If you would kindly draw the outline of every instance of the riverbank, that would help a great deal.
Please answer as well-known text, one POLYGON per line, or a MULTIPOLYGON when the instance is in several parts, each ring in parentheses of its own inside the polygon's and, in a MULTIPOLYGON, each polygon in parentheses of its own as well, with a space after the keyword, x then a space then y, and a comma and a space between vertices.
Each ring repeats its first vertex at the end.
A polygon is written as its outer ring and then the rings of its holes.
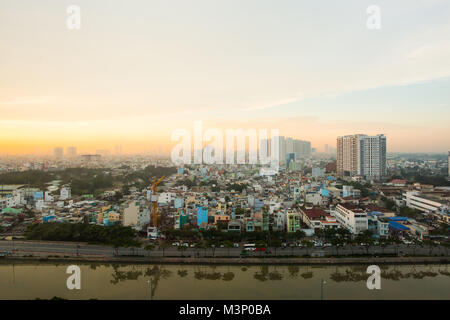
POLYGON ((181 264, 204 265, 340 265, 363 264, 448 264, 450 261, 450 257, 446 256, 436 257, 344 257, 337 258, 333 257, 301 258, 265 258, 248 258, 202 258, 180 257, 36 257, 28 257, 6 257, 0 260, 1 262, 30 261, 80 263, 119 263, 142 264, 181 264))

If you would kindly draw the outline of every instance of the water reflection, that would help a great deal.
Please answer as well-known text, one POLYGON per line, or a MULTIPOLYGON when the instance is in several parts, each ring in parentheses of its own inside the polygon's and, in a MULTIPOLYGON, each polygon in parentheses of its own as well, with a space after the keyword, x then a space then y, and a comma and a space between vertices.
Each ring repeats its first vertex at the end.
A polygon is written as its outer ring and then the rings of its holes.
MULTIPOLYGON (((447 264, 443 267, 439 266, 437 271, 434 271, 432 266, 430 265, 428 270, 416 270, 416 266, 411 266, 410 271, 406 272, 399 270, 397 266, 386 266, 380 265, 381 273, 381 278, 384 279, 396 281, 400 281, 402 279, 407 279, 411 278, 416 279, 423 279, 427 277, 433 278, 439 275, 450 276, 450 273, 447 269, 447 264)), ((339 270, 338 268, 330 275, 330 279, 336 282, 353 282, 366 281, 368 276, 366 272, 366 268, 362 266, 357 266, 353 267, 348 267, 343 270, 339 270)))
POLYGON ((24 299, 49 298, 56 296, 73 299, 191 299, 320 299, 320 279, 327 280, 325 295, 327 299, 449 299, 450 271, 447 265, 380 265, 383 290, 367 290, 365 283, 370 275, 366 273, 367 265, 355 265, 321 266, 291 265, 282 266, 266 265, 227 266, 223 265, 182 265, 106 264, 89 263, 81 264, 84 291, 76 292, 67 290, 66 285, 67 276, 66 271, 68 264, 35 262, 14 264, 0 263, 0 299, 24 299))
MULTIPOLYGON (((275 266, 261 265, 263 266, 239 267, 240 272, 245 272, 251 269, 255 269, 252 274, 254 279, 262 282, 269 281, 279 281, 285 278, 290 279, 310 279, 314 277, 314 272, 310 266, 301 266, 293 265, 280 267, 275 266)), ((132 280, 137 280, 141 277, 151 277, 156 283, 160 279, 167 279, 173 276, 174 272, 168 270, 163 266, 146 266, 146 267, 135 265, 111 265, 113 269, 111 283, 116 284, 123 281, 132 280)), ((404 279, 423 279, 429 277, 433 278, 439 275, 450 277, 450 271, 448 271, 447 265, 435 267, 429 266, 427 271, 422 268, 417 270, 416 266, 410 266, 408 271, 401 270, 396 266, 380 265, 382 279, 387 279, 397 281, 404 279)), ((329 274, 329 278, 336 282, 353 282, 366 281, 368 277, 367 271, 367 266, 359 266, 338 266, 329 274)), ((197 280, 228 281, 233 281, 236 275, 235 272, 231 271, 229 265, 227 271, 218 271, 216 266, 193 266, 193 277, 197 280)), ((187 278, 190 274, 186 268, 181 268, 176 271, 176 275, 181 278, 187 278)), ((95 271, 98 265, 91 264, 90 268, 95 271)))

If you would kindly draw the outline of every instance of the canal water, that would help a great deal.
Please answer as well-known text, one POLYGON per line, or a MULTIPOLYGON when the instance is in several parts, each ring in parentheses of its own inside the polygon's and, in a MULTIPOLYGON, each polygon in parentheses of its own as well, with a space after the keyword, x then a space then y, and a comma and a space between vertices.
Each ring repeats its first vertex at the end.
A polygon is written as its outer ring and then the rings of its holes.
POLYGON ((286 299, 321 299, 321 283, 323 278, 323 299, 450 299, 450 265, 381 265, 381 290, 368 290, 366 283, 368 277, 366 265, 331 266, 272 266, 268 265, 254 266, 169 265, 115 264, 89 264, 77 263, 81 271, 81 290, 68 290, 66 283, 70 274, 66 273, 69 264, 61 264, 41 262, 11 264, 4 261, 0 263, 0 299, 49 299, 56 296, 67 299, 156 299, 286 299))

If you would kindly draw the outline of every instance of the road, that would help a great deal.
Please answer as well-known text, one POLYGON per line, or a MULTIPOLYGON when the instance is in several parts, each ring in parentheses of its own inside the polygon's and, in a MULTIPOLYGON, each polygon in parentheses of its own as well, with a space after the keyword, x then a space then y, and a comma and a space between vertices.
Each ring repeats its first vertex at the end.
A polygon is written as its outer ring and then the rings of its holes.
MULTIPOLYGON (((368 254, 373 255, 391 254, 394 255, 407 255, 434 256, 449 255, 448 248, 440 246, 431 247, 427 246, 399 245, 392 245, 384 247, 376 246, 362 247, 364 246, 326 247, 321 247, 303 248, 299 247, 275 248, 269 248, 270 254, 263 252, 249 252, 249 256, 304 256, 308 255, 315 256, 334 256, 338 255, 342 256, 368 254)), ((47 257, 45 256, 96 257, 112 257, 116 254, 114 248, 110 246, 96 245, 92 245, 83 243, 36 241, 16 241, 0 241, 0 252, 13 252, 14 255, 22 256, 29 255, 47 257)), ((164 250, 158 249, 147 251, 141 248, 134 249, 128 248, 119 248, 117 251, 119 256, 142 255, 140 256, 160 257, 164 256, 171 257, 239 257, 243 248, 211 248, 205 249, 187 248, 180 250, 176 247, 171 247, 164 250)))

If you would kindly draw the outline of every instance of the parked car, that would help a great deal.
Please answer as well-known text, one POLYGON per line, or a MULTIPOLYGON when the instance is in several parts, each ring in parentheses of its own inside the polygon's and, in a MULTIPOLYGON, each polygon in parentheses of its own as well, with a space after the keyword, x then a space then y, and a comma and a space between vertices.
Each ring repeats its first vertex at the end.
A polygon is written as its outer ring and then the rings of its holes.
POLYGON ((173 241, 172 246, 180 246, 180 243, 178 242, 174 242, 173 241))
POLYGON ((239 243, 234 243, 234 247, 237 248, 241 247, 240 246, 239 243))

